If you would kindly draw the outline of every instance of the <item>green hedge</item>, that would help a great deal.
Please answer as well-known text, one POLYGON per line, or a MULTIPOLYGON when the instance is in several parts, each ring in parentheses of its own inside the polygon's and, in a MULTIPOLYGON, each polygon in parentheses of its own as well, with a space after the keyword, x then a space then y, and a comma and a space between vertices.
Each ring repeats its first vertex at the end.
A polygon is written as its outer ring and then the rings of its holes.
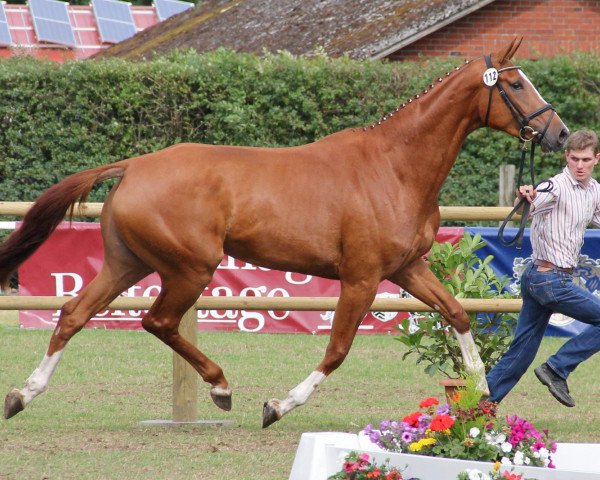
MULTIPOLYGON (((367 125, 391 110, 402 101, 420 91, 434 78, 450 69, 459 62, 434 60, 418 63, 357 62, 348 59, 296 58, 288 54, 268 55, 262 58, 223 50, 201 55, 194 52, 180 52, 148 62, 133 63, 117 60, 71 62, 60 65, 21 57, 0 61, 0 200, 31 200, 66 175, 82 169, 152 151, 183 141, 222 144, 282 146, 303 144, 347 127, 367 125)), ((600 57, 582 54, 571 57, 522 62, 524 69, 546 99, 553 104, 571 129, 586 127, 599 130, 600 57)), ((518 161, 517 141, 503 134, 483 129, 469 137, 441 194, 440 203, 447 205, 493 205, 497 203, 497 172, 500 164, 518 161)), ((538 158, 538 178, 553 174, 560 168, 562 157, 555 154, 538 158)), ((107 186, 94 193, 92 200, 102 201, 107 186)))

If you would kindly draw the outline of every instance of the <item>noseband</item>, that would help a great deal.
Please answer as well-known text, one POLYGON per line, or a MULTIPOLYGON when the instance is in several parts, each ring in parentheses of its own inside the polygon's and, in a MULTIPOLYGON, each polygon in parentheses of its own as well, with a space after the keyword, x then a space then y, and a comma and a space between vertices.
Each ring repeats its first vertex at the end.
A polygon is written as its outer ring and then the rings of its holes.
MULTIPOLYGON (((488 86, 489 90, 489 97, 484 126, 488 126, 490 111, 491 113, 492 97, 495 85, 502 99, 507 106, 513 117, 520 127, 519 137, 522 142, 535 141, 540 142, 546 133, 556 112, 554 107, 548 103, 532 113, 528 115, 524 115, 520 113, 498 80, 494 85, 488 86), (529 124, 536 117, 547 111, 551 110, 550 116, 541 133, 534 130, 529 124)), ((510 70, 520 69, 520 66, 511 66, 497 70, 498 78, 502 72, 510 70)), ((493 68, 490 54, 486 54, 484 57, 488 69, 493 68)))

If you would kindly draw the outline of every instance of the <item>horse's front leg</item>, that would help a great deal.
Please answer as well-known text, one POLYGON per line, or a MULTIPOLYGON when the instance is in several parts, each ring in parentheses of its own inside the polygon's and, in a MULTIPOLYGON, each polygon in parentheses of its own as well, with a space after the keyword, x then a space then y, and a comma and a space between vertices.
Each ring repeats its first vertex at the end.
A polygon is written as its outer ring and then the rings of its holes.
POLYGON ((469 319, 464 309, 460 304, 444 287, 431 271, 422 259, 417 259, 413 263, 390 276, 389 280, 397 284, 416 298, 438 311, 453 328, 453 332, 459 344, 464 362, 466 371, 476 376, 478 388, 486 395, 490 395, 485 376, 485 369, 470 331, 469 319))
POLYGON ((282 400, 272 399, 264 404, 263 413, 263 429, 280 419, 287 413, 296 407, 305 403, 316 389, 330 373, 342 364, 350 349, 357 330, 374 299, 380 279, 374 277, 355 281, 342 280, 340 297, 337 304, 328 346, 324 358, 315 371, 288 393, 287 399, 282 400))

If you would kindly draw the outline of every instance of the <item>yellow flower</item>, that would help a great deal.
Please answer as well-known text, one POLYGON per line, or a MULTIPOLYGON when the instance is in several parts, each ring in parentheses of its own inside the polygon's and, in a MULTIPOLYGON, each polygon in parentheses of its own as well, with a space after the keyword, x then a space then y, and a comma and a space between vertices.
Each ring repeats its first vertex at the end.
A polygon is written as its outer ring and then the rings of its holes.
POLYGON ((498 472, 501 466, 501 462, 500 461, 496 461, 494 465, 493 471, 496 472, 498 472))
POLYGON ((463 441, 463 445, 467 447, 473 447, 475 443, 474 443, 473 439, 469 438, 467 438, 463 441))
POLYGON ((433 445, 436 443, 436 439, 434 438, 424 438, 420 440, 419 440, 418 444, 419 443, 423 446, 428 446, 433 445))
POLYGON ((409 445, 409 450, 412 451, 416 452, 421 450, 422 448, 420 441, 418 442, 414 442, 409 445))

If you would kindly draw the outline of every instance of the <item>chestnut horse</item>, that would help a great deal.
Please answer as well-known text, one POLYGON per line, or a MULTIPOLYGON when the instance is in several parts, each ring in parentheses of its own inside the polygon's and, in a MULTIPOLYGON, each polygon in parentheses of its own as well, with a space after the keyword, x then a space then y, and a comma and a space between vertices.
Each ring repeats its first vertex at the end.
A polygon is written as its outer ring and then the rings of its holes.
POLYGON ((443 315, 459 340, 467 371, 475 373, 484 392, 487 388, 484 369, 470 332, 468 317, 458 301, 443 288, 422 258, 429 250, 439 226, 438 193, 456 158, 464 138, 472 131, 485 125, 540 144, 544 150, 559 150, 569 131, 519 68, 509 62, 521 42, 516 39, 499 51, 456 68, 374 125, 365 128, 344 130, 303 146, 288 148, 257 148, 195 144, 180 144, 157 152, 76 173, 50 188, 37 200, 16 232, 0 247, 0 284, 6 286, 13 271, 43 243, 77 201, 83 201, 94 184, 110 178, 120 179, 106 199, 100 218, 106 259, 99 273, 80 295, 65 303, 43 360, 21 389, 13 389, 5 399, 4 416, 9 419, 45 390, 67 343, 93 316, 134 283, 157 271, 163 287, 141 325, 188 361, 211 387, 210 394, 216 406, 229 411, 232 392, 221 368, 177 333, 180 319, 202 293, 225 254, 259 266, 340 280, 341 288, 330 339, 322 362, 282 400, 270 399, 263 408, 263 428, 271 424, 297 406, 305 403, 319 384, 343 362, 350 349, 358 327, 374 299, 379 283, 387 278, 443 315))

